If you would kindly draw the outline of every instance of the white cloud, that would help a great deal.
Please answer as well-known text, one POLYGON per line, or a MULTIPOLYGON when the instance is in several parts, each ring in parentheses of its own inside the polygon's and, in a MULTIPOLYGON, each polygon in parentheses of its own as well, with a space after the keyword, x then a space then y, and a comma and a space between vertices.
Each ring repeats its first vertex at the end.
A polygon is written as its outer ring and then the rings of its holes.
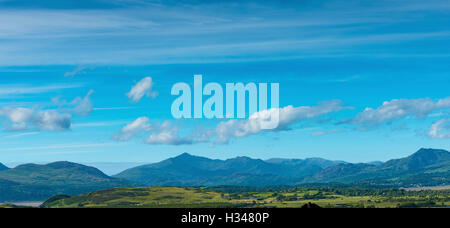
POLYGON ((158 94, 157 92, 153 92, 152 89, 154 83, 153 82, 151 77, 145 77, 134 86, 130 89, 132 90, 126 94, 133 102, 139 102, 142 97, 146 96, 150 96, 154 99, 158 94))
POLYGON ((38 112, 37 118, 36 122, 39 129, 53 131, 67 130, 70 129, 71 125, 71 115, 69 114, 61 114, 55 111, 49 110, 45 111, 42 111, 38 112))
POLYGON ((129 2, 148 2, 150 1, 133 0, 112 2, 126 2, 125 8, 103 9, 32 9, 19 9, 7 8, 0 10, 0 37, 6 37, 5 44, 0 47, 1 54, 0 65, 81 64, 114 64, 139 63, 143 64, 168 62, 177 63, 215 61, 231 61, 237 58, 252 60, 259 59, 264 56, 291 58, 307 57, 317 53, 338 56, 345 55, 375 55, 368 49, 355 51, 347 47, 352 47, 356 44, 368 44, 384 42, 406 41, 426 39, 434 41, 433 37, 440 36, 445 38, 448 34, 437 34, 433 31, 429 34, 413 33, 417 30, 405 30, 403 34, 386 34, 372 28, 373 34, 361 36, 356 30, 362 25, 370 27, 385 23, 397 25, 409 21, 422 20, 405 14, 405 7, 423 10, 438 9, 444 13, 446 3, 429 3, 425 6, 410 3, 382 4, 378 6, 351 6, 344 4, 336 11, 336 4, 316 10, 312 13, 306 10, 290 6, 270 7, 261 1, 250 4, 223 3, 217 4, 204 4, 193 6, 167 4, 161 3, 137 7, 128 5, 129 2), (272 33, 286 30, 282 39, 273 45, 265 45, 274 39, 272 33), (98 42, 100 38, 109 42, 98 42), (228 39, 224 39, 223 34, 227 34, 228 39), (256 38, 249 34, 259 34, 256 38), (298 55, 299 50, 307 50, 298 55), (268 14, 277 16, 267 18, 268 14), (401 8, 401 14, 396 13, 401 8), (237 6, 242 10, 236 11, 237 6))
POLYGON ((193 140, 187 137, 180 137, 179 132, 179 130, 177 126, 173 126, 171 122, 167 121, 165 121, 159 128, 156 132, 151 134, 146 140, 146 143, 158 145, 158 144, 173 145, 177 145, 192 144, 193 140))
POLYGON ((72 118, 70 114, 59 113, 54 110, 41 110, 37 111, 32 109, 26 108, 11 108, 5 107, 0 109, 0 116, 6 117, 9 130, 14 130, 14 131, 34 129, 41 130, 57 131, 66 130, 70 129, 71 125, 71 118, 72 118))
POLYGON ((73 111, 75 114, 85 116, 85 115, 89 115, 92 112, 93 108, 92 102, 90 98, 90 95, 95 91, 91 90, 90 90, 84 98, 78 97, 73 100, 71 104, 74 106, 73 111))
POLYGON ((181 137, 179 134, 179 128, 173 125, 170 121, 166 121, 161 124, 155 124, 153 125, 148 122, 150 122, 149 118, 145 117, 140 117, 131 123, 122 128, 119 133, 113 136, 113 139, 121 141, 126 141, 143 134, 147 133, 151 134, 144 141, 149 144, 160 145, 162 144, 167 145, 177 145, 190 144, 194 143, 193 137, 181 137))
POLYGON ((135 136, 136 136, 144 132, 146 132, 150 131, 152 127, 147 117, 140 117, 136 119, 136 120, 122 128, 119 132, 119 133, 113 136, 113 139, 121 141, 125 141, 129 140, 135 136))
POLYGON ((376 126, 385 123, 390 123, 396 120, 412 116, 418 118, 424 118, 431 114, 434 111, 447 108, 450 108, 450 98, 441 99, 436 102, 429 98, 423 98, 421 99, 395 99, 391 101, 386 101, 379 107, 377 109, 367 108, 361 113, 360 113, 354 118, 348 121, 353 124, 359 125, 370 126, 376 126))
POLYGON ((428 136, 432 138, 439 139, 446 139, 450 138, 450 119, 442 119, 432 124, 428 133, 428 136))
POLYGON ((61 131, 71 129, 72 121, 72 114, 81 115, 89 115, 93 109, 92 101, 89 99, 94 90, 90 90, 85 97, 78 97, 68 104, 65 100, 61 100, 58 98, 52 98, 52 104, 59 106, 58 109, 42 109, 19 107, 0 107, 0 117, 6 118, 7 129, 13 131, 36 130, 61 131))
POLYGON ((90 114, 94 109, 90 96, 95 92, 91 88, 88 92, 84 97, 77 97, 70 102, 70 103, 60 97, 55 97, 51 99, 52 103, 57 106, 62 110, 66 112, 78 115, 85 116, 90 114))
POLYGON ((279 124, 277 128, 270 131, 289 130, 290 126, 295 123, 311 119, 334 112, 338 112, 346 108, 342 106, 342 101, 336 100, 324 101, 315 106, 305 106, 299 107, 287 106, 283 108, 275 109, 271 109, 255 113, 247 120, 239 120, 233 119, 219 123, 216 129, 217 143, 228 143, 233 138, 240 138, 266 131, 270 130, 264 130, 261 126, 268 116, 271 116, 270 112, 274 112, 279 111, 279 124))
POLYGON ((283 108, 266 110, 255 113, 247 120, 241 120, 233 119, 220 122, 214 130, 197 129, 196 131, 192 131, 188 136, 181 136, 179 127, 168 121, 158 125, 150 125, 148 117, 141 117, 121 129, 113 138, 117 140, 124 141, 128 140, 143 133, 151 134, 146 138, 145 142, 149 144, 181 145, 210 142, 221 143, 227 143, 234 138, 239 138, 268 131, 276 131, 289 130, 291 126, 295 123, 312 119, 331 113, 340 111, 344 109, 342 102, 337 100, 320 102, 315 106, 308 106, 298 107, 288 106, 283 108), (279 110, 279 125, 276 129, 267 130, 262 127, 271 113, 279 110))

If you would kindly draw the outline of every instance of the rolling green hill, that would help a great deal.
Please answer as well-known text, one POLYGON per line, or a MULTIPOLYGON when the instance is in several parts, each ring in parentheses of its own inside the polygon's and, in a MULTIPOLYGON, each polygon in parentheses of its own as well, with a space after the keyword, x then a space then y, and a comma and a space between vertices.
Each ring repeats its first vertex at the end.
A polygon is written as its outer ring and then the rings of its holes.
POLYGON ((0 171, 0 202, 9 201, 19 201, 42 200, 56 194, 78 194, 91 191, 108 188, 122 186, 134 186, 131 182, 110 177, 95 168, 68 162, 56 162, 45 165, 27 164, 18 166, 12 169, 0 171))
POLYGON ((232 208, 282 207, 300 207, 311 202, 322 207, 405 207, 445 207, 450 205, 449 190, 415 192, 396 189, 371 189, 349 188, 285 188, 281 190, 266 190, 237 192, 213 191, 205 188, 155 187, 140 187, 138 188, 118 188, 103 190, 75 196, 59 195, 49 198, 41 207, 47 208, 193 208, 232 208))
POLYGON ((98 191, 86 194, 75 196, 57 195, 47 200, 41 207, 54 208, 59 208, 66 207, 70 208, 79 207, 113 207, 117 208, 126 207, 128 208, 133 207, 184 207, 230 207, 242 205, 238 202, 230 203, 228 199, 222 198, 223 194, 198 188, 163 187, 141 187, 137 188, 116 188, 98 191))

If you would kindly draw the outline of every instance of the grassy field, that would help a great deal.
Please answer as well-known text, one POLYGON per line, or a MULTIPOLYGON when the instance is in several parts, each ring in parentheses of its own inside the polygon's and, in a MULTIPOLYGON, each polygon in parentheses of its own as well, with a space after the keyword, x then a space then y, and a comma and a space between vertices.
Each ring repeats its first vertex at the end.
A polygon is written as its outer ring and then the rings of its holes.
POLYGON ((241 192, 233 193, 222 191, 213 191, 203 188, 156 187, 144 187, 138 188, 134 187, 132 188, 117 188, 105 190, 74 196, 66 196, 60 195, 51 198, 44 203, 43 207, 58 208, 90 208, 88 207, 139 208, 220 208, 244 207, 248 208, 259 207, 296 208, 310 202, 326 208, 362 208, 386 208, 409 207, 450 207, 450 190, 434 191, 426 190, 428 191, 410 192, 396 189, 376 190, 328 189, 316 189, 298 188, 276 191, 248 192, 241 192))

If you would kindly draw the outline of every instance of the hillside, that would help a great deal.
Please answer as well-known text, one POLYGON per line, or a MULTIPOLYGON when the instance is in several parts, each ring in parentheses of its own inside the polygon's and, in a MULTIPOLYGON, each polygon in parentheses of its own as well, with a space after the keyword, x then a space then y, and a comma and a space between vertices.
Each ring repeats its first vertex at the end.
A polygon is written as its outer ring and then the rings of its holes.
POLYGON ((265 161, 258 159, 253 159, 246 157, 241 157, 225 160, 214 160, 195 156, 185 153, 177 157, 168 159, 158 163, 141 166, 123 171, 114 177, 116 177, 141 183, 150 186, 203 186, 226 185, 244 185, 257 186, 278 185, 294 183, 307 176, 312 175, 323 169, 322 167, 334 162, 322 159, 306 160, 273 160, 265 161))
POLYGON ((0 171, 6 170, 10 169, 9 168, 1 163, 0 164, 0 171))
POLYGON ((246 186, 263 187, 267 186, 323 184, 332 183, 355 184, 364 186, 387 187, 412 187, 450 185, 450 156, 448 150, 422 149, 405 158, 391 160, 384 163, 363 163, 355 164, 316 158, 312 159, 276 159, 264 160, 241 157, 225 160, 217 160, 185 154, 156 163, 140 166, 126 170, 111 178, 96 168, 69 162, 56 162, 45 165, 27 164, 0 171, 0 202, 42 200, 57 194, 68 194, 72 195, 109 188, 125 186, 129 187, 138 186, 167 186, 182 187, 205 186, 246 186))
POLYGON ((55 208, 91 207, 112 207, 116 208, 127 207, 169 207, 173 208, 180 207, 231 207, 238 204, 230 203, 228 199, 223 198, 221 193, 195 188, 163 187, 143 187, 139 188, 118 188, 103 190, 71 197, 70 196, 58 195, 47 200, 41 207, 55 208))
POLYGON ((292 185, 310 183, 328 183, 332 182, 345 183, 359 183, 408 187, 414 185, 444 185, 450 182, 449 168, 450 156, 448 151, 432 149, 421 149, 410 156, 404 158, 391 160, 384 163, 379 162, 373 163, 363 163, 355 164, 338 161, 331 161, 319 158, 305 159, 270 159, 265 161, 246 157, 239 157, 223 161, 194 156, 186 153, 176 157, 158 163, 141 166, 126 170, 114 177, 131 180, 149 186, 204 186, 227 185, 258 186, 285 185, 292 185))
POLYGON ((59 195, 49 198, 41 207, 47 208, 247 208, 276 207, 299 208, 309 203, 313 203, 323 207, 338 207, 342 208, 371 207, 441 207, 450 206, 448 195, 450 190, 419 192, 394 189, 335 188, 331 187, 323 188, 283 188, 282 190, 264 189, 239 192, 214 191, 205 188, 155 187, 140 187, 138 188, 118 188, 103 190, 75 196, 59 195))
POLYGON ((12 169, 0 171, 0 201, 17 201, 40 200, 44 199, 56 194, 77 194, 107 188, 122 186, 133 185, 131 182, 110 177, 106 175, 99 170, 95 168, 68 162, 56 162, 45 165, 27 164, 18 166, 12 169))
POLYGON ((410 156, 403 158, 390 160, 380 165, 358 164, 343 164, 328 168, 321 171, 311 177, 306 178, 305 181, 310 183, 319 182, 323 183, 330 182, 350 183, 361 182, 388 183, 401 186, 420 185, 444 185, 450 183, 450 152, 444 150, 428 149, 421 149, 410 156))

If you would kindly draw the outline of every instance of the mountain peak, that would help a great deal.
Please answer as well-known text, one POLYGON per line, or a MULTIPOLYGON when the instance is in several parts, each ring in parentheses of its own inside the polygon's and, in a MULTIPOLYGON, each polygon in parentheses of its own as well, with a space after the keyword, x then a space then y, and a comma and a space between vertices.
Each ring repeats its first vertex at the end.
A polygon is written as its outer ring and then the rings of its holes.
POLYGON ((413 154, 409 157, 411 159, 429 161, 427 162, 433 163, 436 161, 445 160, 450 159, 450 152, 446 151, 447 150, 437 149, 422 148, 413 154))
POLYGON ((203 157, 195 156, 190 154, 186 152, 184 153, 183 153, 177 156, 170 159, 168 160, 177 161, 185 161, 189 160, 204 159, 203 157))
POLYGON ((422 169, 428 166, 450 160, 450 152, 440 149, 430 149, 422 148, 415 153, 405 158, 391 160, 382 165, 385 168, 389 168, 399 170, 417 170, 422 169))
POLYGON ((175 157, 176 158, 183 158, 196 157, 186 152, 183 153, 175 157))
POLYGON ((415 155, 432 154, 450 154, 450 152, 442 149, 423 148, 422 148, 417 151, 417 152, 413 154, 413 156, 415 155))
POLYGON ((81 167, 82 165, 76 163, 65 161, 57 161, 59 162, 55 162, 47 164, 46 166, 56 169, 68 168, 77 167, 81 167))
POLYGON ((245 156, 239 156, 233 159, 239 161, 243 161, 254 160, 252 158, 245 156))

